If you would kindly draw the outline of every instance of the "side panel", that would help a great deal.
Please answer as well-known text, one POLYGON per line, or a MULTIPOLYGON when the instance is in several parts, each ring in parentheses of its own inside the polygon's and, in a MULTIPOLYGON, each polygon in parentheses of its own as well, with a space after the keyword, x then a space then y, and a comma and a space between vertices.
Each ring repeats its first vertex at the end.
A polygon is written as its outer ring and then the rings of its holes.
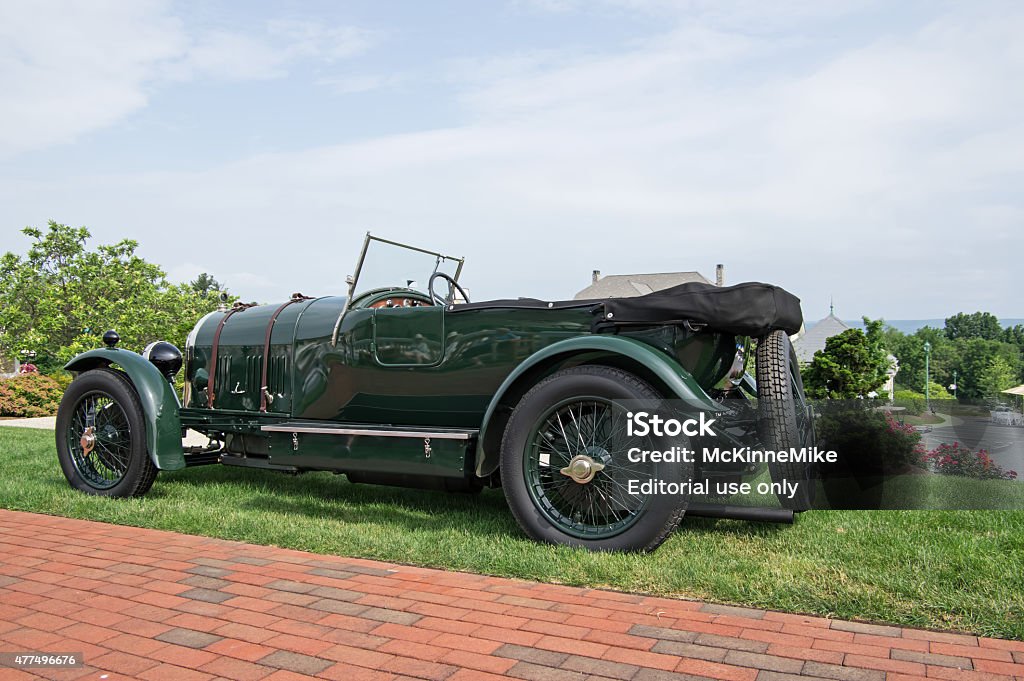
POLYGON ((162 376, 155 366, 138 354, 127 350, 104 348, 89 351, 78 356, 64 367, 67 371, 82 372, 99 367, 114 365, 125 371, 134 385, 142 405, 146 421, 147 447, 155 465, 162 470, 175 470, 186 467, 182 448, 180 406, 171 384, 162 376))
POLYGON ((420 306, 416 307, 380 308, 374 309, 373 340, 376 362, 383 366, 413 366, 422 367, 438 365, 441 361, 444 349, 444 308, 439 306, 420 306))
MULTIPOLYGON (((600 353, 616 347, 626 357, 660 358, 679 369, 666 370, 666 385, 678 383, 683 374, 692 385, 712 386, 728 367, 736 350, 733 338, 707 332, 695 333, 671 326, 658 325, 612 334, 591 334, 593 316, 588 309, 560 310, 489 308, 443 313, 443 319, 436 318, 437 308, 416 308, 392 310, 350 309, 339 329, 337 346, 330 345, 330 334, 336 319, 330 306, 311 305, 299 319, 295 337, 295 388, 291 414, 298 419, 433 427, 478 428, 509 375, 538 352, 569 339, 595 339, 592 344, 579 346, 600 353)), ((651 366, 663 366, 652 359, 651 366)))
POLYGON ((564 339, 590 333, 592 317, 587 311, 568 311, 485 309, 454 313, 438 308, 414 308, 407 310, 350 309, 339 330, 337 347, 330 345, 330 325, 315 317, 315 307, 301 318, 296 335, 296 387, 293 411, 295 418, 304 419, 435 427, 478 428, 493 394, 512 370, 537 350, 564 339), (422 364, 399 358, 398 349, 412 357, 422 339, 425 360, 422 364), (404 349, 394 340, 404 336, 408 341, 404 349), (435 338, 440 348, 429 345, 435 338))

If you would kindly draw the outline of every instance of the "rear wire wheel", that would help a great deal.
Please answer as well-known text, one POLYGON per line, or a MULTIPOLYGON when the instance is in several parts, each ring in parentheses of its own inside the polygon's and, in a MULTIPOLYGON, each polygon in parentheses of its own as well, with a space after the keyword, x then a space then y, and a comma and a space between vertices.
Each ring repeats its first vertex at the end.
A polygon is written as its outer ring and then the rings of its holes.
POLYGON ((149 490, 158 471, 147 452, 145 422, 139 398, 131 382, 119 372, 104 368, 83 372, 68 386, 58 410, 55 433, 58 457, 62 470, 70 485, 78 490, 101 496, 122 497, 141 496, 149 490))
MULTIPOLYGON (((798 362, 790 340, 783 330, 774 330, 758 341, 756 355, 756 370, 758 405, 758 432, 761 443, 766 449, 787 451, 794 447, 798 449, 814 445, 813 423, 806 405, 798 362)), ((778 494, 778 501, 785 508, 795 510, 807 510, 813 505, 817 482, 814 467, 809 463, 769 462, 769 472, 773 483, 780 483, 784 480, 799 484, 793 498, 778 494)))
POLYGON ((661 480, 672 484, 687 480, 690 463, 636 463, 628 460, 626 451, 639 443, 638 439, 625 436, 625 411, 616 401, 637 400, 653 403, 661 397, 651 386, 630 373, 610 367, 585 365, 557 372, 534 387, 522 399, 511 416, 503 438, 501 454, 501 480, 508 504, 523 530, 535 540, 596 550, 649 551, 660 545, 677 526, 685 511, 685 499, 675 495, 630 493, 629 481, 661 480))

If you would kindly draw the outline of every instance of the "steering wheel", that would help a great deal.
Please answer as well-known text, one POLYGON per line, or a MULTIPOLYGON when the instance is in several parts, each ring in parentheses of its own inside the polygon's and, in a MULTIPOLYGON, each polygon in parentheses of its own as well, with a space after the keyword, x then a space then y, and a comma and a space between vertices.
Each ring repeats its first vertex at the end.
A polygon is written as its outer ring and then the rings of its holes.
POLYGON ((430 278, 428 284, 428 290, 433 301, 438 305, 447 305, 454 301, 439 296, 435 293, 434 288, 435 281, 439 278, 443 279, 449 283, 449 295, 451 298, 452 288, 459 292, 464 300, 468 303, 469 299, 464 289, 450 276, 444 272, 436 271, 430 278))

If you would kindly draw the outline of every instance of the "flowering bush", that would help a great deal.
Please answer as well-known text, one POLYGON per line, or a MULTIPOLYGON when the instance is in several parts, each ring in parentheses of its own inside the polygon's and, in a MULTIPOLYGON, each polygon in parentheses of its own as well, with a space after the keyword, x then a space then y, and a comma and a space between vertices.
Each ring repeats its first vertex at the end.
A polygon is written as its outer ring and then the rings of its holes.
POLYGON ((993 462, 986 450, 980 449, 976 453, 970 448, 955 441, 952 445, 944 443, 925 455, 925 461, 929 463, 935 472, 944 475, 956 475, 978 479, 1005 479, 1012 480, 1017 478, 1017 473, 1011 470, 1006 472, 999 466, 993 462))
POLYGON ((0 416, 27 417, 51 416, 56 413, 63 391, 59 381, 37 372, 20 374, 8 379, 0 380, 0 416))
POLYGON ((38 373, 38 368, 34 364, 26 363, 19 366, 18 373, 23 374, 38 373))
POLYGON ((839 401, 820 405, 821 416, 816 426, 821 446, 827 449, 834 449, 840 456, 836 465, 824 466, 821 471, 824 477, 863 477, 877 476, 902 470, 906 467, 920 465, 925 451, 921 443, 921 436, 913 427, 900 423, 887 412, 880 412, 859 401, 839 401))
POLYGON ((890 412, 885 412, 885 417, 886 425, 890 433, 894 435, 902 436, 906 442, 913 444, 912 449, 907 456, 905 462, 912 465, 924 462, 926 457, 926 450, 921 440, 920 435, 912 426, 895 419, 890 412))

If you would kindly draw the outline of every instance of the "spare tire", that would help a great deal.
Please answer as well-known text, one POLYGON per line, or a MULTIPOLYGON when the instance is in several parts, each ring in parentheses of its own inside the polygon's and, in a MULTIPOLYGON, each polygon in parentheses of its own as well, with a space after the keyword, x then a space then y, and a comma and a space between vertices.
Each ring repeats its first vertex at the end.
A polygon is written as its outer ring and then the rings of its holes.
MULTIPOLYGON (((759 339, 756 352, 756 370, 758 405, 758 434, 762 447, 772 450, 787 450, 814 446, 813 419, 807 407, 797 359, 789 338, 784 331, 776 330, 759 339)), ((773 483, 780 483, 784 480, 798 485, 793 497, 779 494, 777 498, 784 509, 805 510, 811 507, 815 497, 817 483, 814 465, 807 463, 769 462, 769 471, 773 483)))

